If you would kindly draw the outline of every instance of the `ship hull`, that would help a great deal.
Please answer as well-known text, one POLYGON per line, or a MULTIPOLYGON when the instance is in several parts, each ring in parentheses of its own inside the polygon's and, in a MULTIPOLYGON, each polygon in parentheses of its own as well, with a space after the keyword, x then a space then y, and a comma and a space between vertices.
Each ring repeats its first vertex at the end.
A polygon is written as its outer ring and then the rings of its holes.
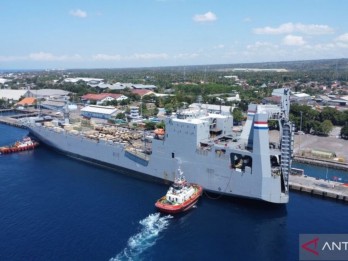
POLYGON ((7 154, 19 152, 24 151, 32 150, 36 148, 39 144, 35 142, 34 144, 30 145, 22 146, 18 147, 14 146, 15 147, 1 147, 0 150, 0 154, 7 154))
MULTIPOLYGON (((106 141, 97 141, 78 135, 71 134, 65 131, 57 132, 52 129, 45 127, 36 125, 28 126, 30 133, 42 143, 61 153, 73 158, 112 169, 123 174, 131 175, 140 178, 160 182, 173 182, 177 166, 177 161, 172 157, 163 141, 154 141, 152 155, 147 159, 143 159, 135 157, 130 157, 128 152, 122 144, 110 143, 106 141)), ((279 204, 288 203, 288 195, 280 195, 276 191, 263 196, 261 189, 255 190, 256 186, 260 187, 260 179, 255 175, 249 175, 231 170, 228 155, 224 158, 219 156, 219 160, 211 156, 199 153, 195 150, 191 152, 175 152, 177 156, 181 159, 183 168, 187 174, 187 179, 191 182, 201 185, 206 190, 215 193, 228 196, 234 196, 260 200, 279 204)))

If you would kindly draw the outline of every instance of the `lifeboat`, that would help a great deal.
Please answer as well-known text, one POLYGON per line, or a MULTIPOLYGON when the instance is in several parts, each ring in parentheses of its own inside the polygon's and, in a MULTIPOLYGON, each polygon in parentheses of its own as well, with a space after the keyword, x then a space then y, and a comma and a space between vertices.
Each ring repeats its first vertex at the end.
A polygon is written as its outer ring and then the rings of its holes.
POLYGON ((187 182, 180 168, 178 170, 179 175, 178 178, 175 178, 174 182, 170 187, 165 196, 159 199, 155 204, 156 208, 161 212, 169 214, 173 214, 180 213, 186 211, 190 209, 195 205, 199 198, 202 194, 203 189, 200 185, 191 183, 187 183, 187 182))
POLYGON ((0 147, 0 154, 6 154, 23 151, 30 150, 31 150, 38 146, 39 144, 38 142, 34 141, 29 137, 27 137, 22 140, 23 141, 18 141, 14 144, 12 146, 8 146, 0 147))

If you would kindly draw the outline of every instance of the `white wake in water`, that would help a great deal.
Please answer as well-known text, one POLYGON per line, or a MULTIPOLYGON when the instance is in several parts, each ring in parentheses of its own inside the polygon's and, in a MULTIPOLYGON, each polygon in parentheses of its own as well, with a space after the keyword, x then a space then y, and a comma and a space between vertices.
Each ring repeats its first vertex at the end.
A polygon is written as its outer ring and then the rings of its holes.
POLYGON ((134 235, 129 238, 127 245, 123 251, 119 253, 116 257, 110 259, 110 261, 137 260, 141 260, 140 255, 142 253, 147 249, 154 245, 158 238, 159 233, 167 228, 169 224, 169 220, 173 217, 169 215, 161 217, 159 212, 155 214, 151 214, 147 217, 139 222, 141 226, 141 231, 134 235))

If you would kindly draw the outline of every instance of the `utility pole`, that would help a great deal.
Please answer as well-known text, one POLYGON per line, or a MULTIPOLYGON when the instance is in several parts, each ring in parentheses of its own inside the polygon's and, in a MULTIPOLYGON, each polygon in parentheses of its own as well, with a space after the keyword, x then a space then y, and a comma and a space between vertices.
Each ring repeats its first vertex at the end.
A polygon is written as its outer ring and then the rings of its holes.
POLYGON ((302 116, 303 112, 301 110, 300 112, 301 117, 300 120, 300 126, 299 141, 299 154, 301 157, 301 142, 302 128, 302 116))

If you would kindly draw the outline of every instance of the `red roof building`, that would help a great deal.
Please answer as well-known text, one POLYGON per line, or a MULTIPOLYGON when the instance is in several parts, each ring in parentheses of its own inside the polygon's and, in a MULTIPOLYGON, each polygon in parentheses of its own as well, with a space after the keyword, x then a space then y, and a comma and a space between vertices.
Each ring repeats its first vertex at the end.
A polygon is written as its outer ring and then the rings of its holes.
POLYGON ((98 104, 101 104, 107 101, 113 101, 111 100, 121 101, 129 98, 122 94, 106 93, 102 93, 100 94, 87 94, 82 96, 81 99, 81 100, 86 101, 95 101, 97 105, 98 104))
POLYGON ((141 98, 142 97, 146 95, 150 95, 155 93, 154 92, 150 90, 142 89, 134 89, 130 91, 134 94, 138 94, 141 98))
POLYGON ((23 99, 17 103, 15 104, 18 106, 31 106, 35 105, 36 101, 36 98, 31 97, 27 97, 23 99))

